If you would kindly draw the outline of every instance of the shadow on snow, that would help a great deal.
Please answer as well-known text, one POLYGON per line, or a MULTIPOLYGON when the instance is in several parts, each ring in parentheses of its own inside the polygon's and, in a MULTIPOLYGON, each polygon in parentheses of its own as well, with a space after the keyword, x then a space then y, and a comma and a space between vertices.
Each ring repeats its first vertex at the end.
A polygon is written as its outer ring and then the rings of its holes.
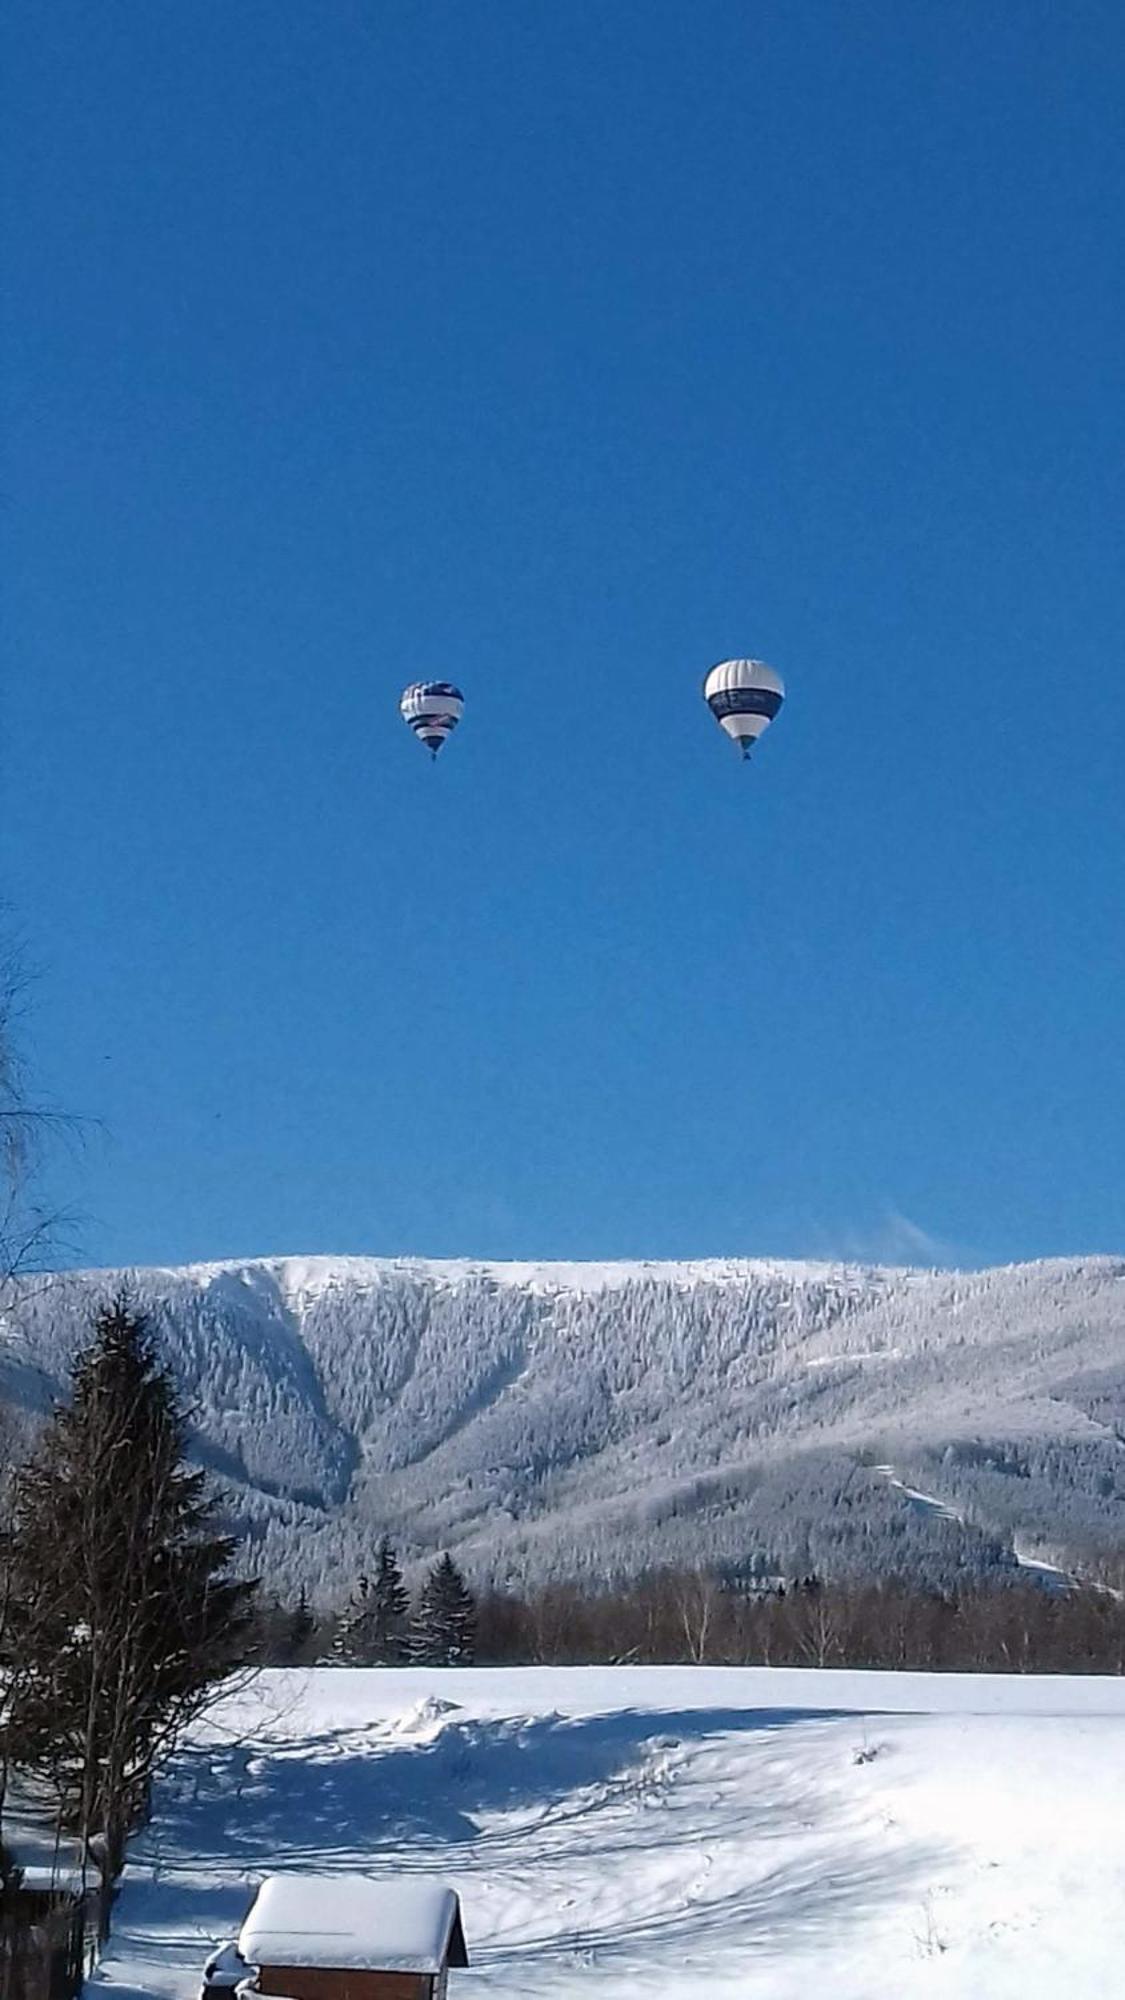
MULTIPOLYGON (((287 1869, 435 1872, 533 1870, 545 1863, 564 1872, 570 1855, 588 1880, 589 1864, 714 1842, 754 1843, 760 1863, 734 1893, 688 1894, 666 1904, 582 1919, 580 1903, 552 1928, 558 1888, 545 1888, 543 1931, 472 1941, 471 1881, 463 1879, 473 1964, 484 1971, 530 1958, 554 1964, 625 1959, 655 1944, 691 1954, 736 1933, 740 1951, 755 1953, 814 1941, 818 1931, 902 1898, 936 1863, 921 1847, 894 1855, 873 1852, 869 1833, 834 1821, 830 1777, 850 1760, 838 1734, 825 1743, 825 1767, 819 1781, 777 1759, 763 1766, 761 1784, 728 1797, 730 1737, 750 1737, 765 1752, 796 1723, 809 1730, 859 1718, 844 1710, 730 1708, 485 1721, 449 1713, 427 1738, 396 1733, 393 1722, 337 1731, 291 1743, 267 1740, 182 1751, 160 1786, 153 1825, 133 1846, 109 1958, 152 1955, 169 1968, 199 1968, 203 1946, 237 1931, 256 1878, 287 1869), (803 1833, 802 1852, 770 1860, 770 1842, 803 1833)), ((135 1990, 114 1985, 115 2000, 135 1990)))

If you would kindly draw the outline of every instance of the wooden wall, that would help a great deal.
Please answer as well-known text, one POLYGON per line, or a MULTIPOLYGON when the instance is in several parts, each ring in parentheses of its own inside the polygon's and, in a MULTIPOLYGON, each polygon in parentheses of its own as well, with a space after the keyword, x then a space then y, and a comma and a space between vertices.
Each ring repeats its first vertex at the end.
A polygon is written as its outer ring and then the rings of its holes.
POLYGON ((286 2000, 428 2000, 444 1990, 440 1980, 427 1975, 352 1968, 347 1969, 307 1968, 262 1965, 259 1969, 257 1985, 262 1995, 286 1996, 286 2000))

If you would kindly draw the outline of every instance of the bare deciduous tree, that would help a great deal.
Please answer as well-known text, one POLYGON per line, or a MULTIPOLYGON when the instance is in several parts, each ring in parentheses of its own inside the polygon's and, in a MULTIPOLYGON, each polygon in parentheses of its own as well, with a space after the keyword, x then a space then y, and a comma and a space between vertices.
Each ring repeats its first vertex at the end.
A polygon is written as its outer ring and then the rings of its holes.
POLYGON ((11 1301, 13 1281, 20 1274, 43 1269, 67 1224, 69 1215, 45 1202, 38 1193, 38 1178, 46 1152, 53 1141, 76 1137, 84 1129, 82 1122, 63 1114, 38 1098, 32 1089, 27 1062, 21 1048, 19 1030, 31 978, 23 952, 10 935, 0 927, 0 1313, 11 1301))
POLYGON ((723 1608, 722 1594, 718 1581, 712 1574, 702 1571, 689 1571, 676 1574, 671 1585, 689 1659, 693 1664, 703 1664, 710 1658, 708 1647, 713 1638, 713 1629, 723 1608))

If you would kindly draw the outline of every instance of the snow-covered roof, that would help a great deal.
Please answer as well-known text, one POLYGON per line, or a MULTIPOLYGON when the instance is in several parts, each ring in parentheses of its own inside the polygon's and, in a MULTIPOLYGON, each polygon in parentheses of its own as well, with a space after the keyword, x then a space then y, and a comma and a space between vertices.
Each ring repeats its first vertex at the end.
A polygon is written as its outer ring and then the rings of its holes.
POLYGON ((243 1959, 254 1965, 437 1973, 446 1964, 467 1964, 457 1893, 445 1885, 409 1877, 376 1879, 363 1875, 284 1874, 265 1878, 240 1933, 237 1945, 243 1959))
MULTIPOLYGON (((4 1805, 3 1843, 10 1860, 21 1870, 25 1888, 39 1892, 57 1890, 59 1894, 79 1894, 96 1879, 97 1870, 91 1859, 84 1871, 82 1841, 76 1836, 59 1835, 56 1806, 36 1783, 21 1774, 9 1780, 4 1805)), ((95 1834, 89 1846, 94 1851, 98 1838, 95 1834)))
POLYGON ((88 1891, 97 1875, 92 1868, 86 1873, 80 1868, 51 1865, 25 1865, 20 1867, 19 1887, 28 1892, 59 1897, 80 1897, 88 1891))
POLYGON ((233 1989, 246 1979, 248 1971, 247 1963, 238 1951, 236 1943, 230 1940, 217 1947, 207 1960, 204 1969, 205 1984, 233 1989))

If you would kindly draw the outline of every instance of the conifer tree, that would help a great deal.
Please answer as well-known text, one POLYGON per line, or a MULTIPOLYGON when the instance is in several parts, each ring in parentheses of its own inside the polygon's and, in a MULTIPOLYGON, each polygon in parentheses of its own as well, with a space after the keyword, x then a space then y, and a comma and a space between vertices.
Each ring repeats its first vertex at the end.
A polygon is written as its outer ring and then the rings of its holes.
POLYGON ((345 1609, 339 1618, 330 1653, 333 1664, 348 1665, 368 1664, 366 1655, 367 1631, 370 1616, 371 1584, 366 1574, 361 1574, 345 1609))
POLYGON ((395 1552, 388 1536, 383 1535, 377 1549, 374 1576, 361 1575, 340 1622, 332 1650, 333 1659, 343 1664, 370 1665, 398 1664, 408 1655, 406 1624, 409 1602, 395 1552))
POLYGON ((0 1722, 0 1753, 53 1787, 61 1822, 87 1840, 99 1833, 105 1879, 114 1880, 123 1862, 126 1837, 145 1817, 153 1773, 250 1644, 252 1584, 229 1577, 234 1541, 218 1531, 203 1474, 186 1466, 187 1424, 146 1322, 122 1296, 96 1315, 92 1341, 73 1362, 69 1404, 56 1410, 28 1464, 16 1476, 6 1552, 13 1666, 6 1680, 0 1722))
POLYGON ((475 1633, 475 1602, 460 1571, 449 1554, 445 1553, 433 1565, 423 1585, 412 1625, 411 1650, 413 1658, 420 1663, 435 1665, 471 1665, 474 1655, 475 1633))
POLYGON ((370 1640, 370 1658, 374 1664, 398 1664, 407 1656, 407 1620, 409 1600, 395 1552, 388 1536, 384 1535, 378 1545, 375 1576, 371 1587, 370 1640))
POLYGON ((287 1641, 288 1658, 293 1663, 302 1663, 305 1659, 316 1633, 316 1620, 310 1607, 307 1586, 302 1583, 296 1606, 291 1617, 287 1641))

